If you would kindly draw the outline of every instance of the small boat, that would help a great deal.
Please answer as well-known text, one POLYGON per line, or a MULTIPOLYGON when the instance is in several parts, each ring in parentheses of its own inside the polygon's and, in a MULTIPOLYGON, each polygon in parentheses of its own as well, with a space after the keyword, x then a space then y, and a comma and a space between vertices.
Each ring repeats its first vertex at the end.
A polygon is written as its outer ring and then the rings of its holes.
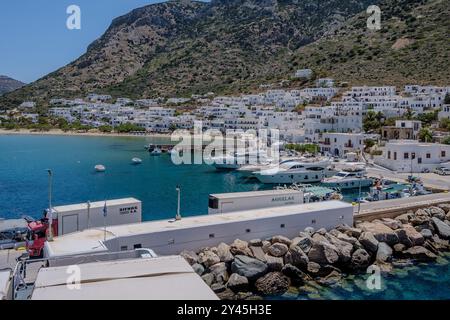
POLYGON ((136 157, 132 159, 132 163, 138 165, 136 164, 141 164, 142 163, 142 159, 136 157))
POLYGON ((364 188, 373 186, 373 180, 366 177, 366 171, 364 167, 358 166, 353 167, 349 167, 339 172, 330 178, 326 178, 322 180, 321 184, 326 187, 332 188, 347 189, 364 188))
POLYGON ((162 150, 158 147, 155 147, 151 152, 150 150, 150 155, 154 156, 158 156, 162 154, 162 150))
POLYGON ((104 165, 98 164, 100 165, 97 165, 94 167, 97 173, 98 172, 104 172, 106 171, 106 167, 104 165))

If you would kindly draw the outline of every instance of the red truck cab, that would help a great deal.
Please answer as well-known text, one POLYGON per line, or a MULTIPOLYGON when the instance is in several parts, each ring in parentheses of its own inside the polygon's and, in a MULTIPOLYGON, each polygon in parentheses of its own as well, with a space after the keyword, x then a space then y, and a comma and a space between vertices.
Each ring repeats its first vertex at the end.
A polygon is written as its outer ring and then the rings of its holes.
MULTIPOLYGON (((48 230, 48 219, 45 217, 40 220, 33 221, 28 223, 28 235, 26 243, 28 253, 29 253, 30 257, 35 258, 43 258, 43 250, 46 240, 47 242, 48 230)), ((57 236, 57 220, 53 219, 53 236, 57 236)))

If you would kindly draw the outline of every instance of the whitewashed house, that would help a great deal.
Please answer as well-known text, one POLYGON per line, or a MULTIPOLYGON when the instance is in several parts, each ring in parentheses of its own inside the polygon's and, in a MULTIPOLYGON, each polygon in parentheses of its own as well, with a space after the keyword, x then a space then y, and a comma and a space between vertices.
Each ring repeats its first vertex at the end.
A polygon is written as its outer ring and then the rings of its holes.
POLYGON ((313 71, 310 69, 301 69, 296 71, 294 77, 297 78, 310 79, 312 77, 313 71))
POLYGON ((383 149, 383 155, 374 158, 375 163, 394 171, 406 173, 410 172, 417 173, 423 172, 425 169, 432 170, 440 166, 450 167, 450 145, 427 143, 422 143, 418 141, 410 140, 390 140, 383 149))
POLYGON ((364 133, 322 133, 322 139, 319 143, 320 150, 322 153, 332 155, 330 156, 344 157, 345 154, 351 152, 362 152, 364 148, 364 133))
POLYGON ((438 117, 439 121, 446 119, 450 119, 450 105, 448 104, 444 104, 446 105, 443 105, 441 110, 438 115, 438 117))

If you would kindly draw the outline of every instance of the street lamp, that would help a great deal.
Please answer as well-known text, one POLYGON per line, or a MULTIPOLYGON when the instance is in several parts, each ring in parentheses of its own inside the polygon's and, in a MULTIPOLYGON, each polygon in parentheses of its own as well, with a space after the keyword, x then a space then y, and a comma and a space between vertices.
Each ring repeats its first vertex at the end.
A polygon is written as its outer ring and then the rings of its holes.
POLYGON ((53 241, 53 219, 52 200, 52 184, 53 174, 51 170, 49 169, 47 169, 49 180, 48 196, 49 206, 49 212, 48 221, 49 227, 48 225, 47 241, 53 241))

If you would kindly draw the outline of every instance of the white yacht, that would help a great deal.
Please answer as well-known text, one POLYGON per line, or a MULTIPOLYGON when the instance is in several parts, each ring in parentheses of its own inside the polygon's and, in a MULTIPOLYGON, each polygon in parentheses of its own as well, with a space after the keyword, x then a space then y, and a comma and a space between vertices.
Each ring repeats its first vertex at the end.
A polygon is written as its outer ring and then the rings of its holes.
POLYGON ((319 182, 325 178, 331 176, 336 173, 330 166, 331 161, 327 158, 321 159, 310 158, 302 161, 286 161, 278 166, 253 173, 260 182, 270 184, 282 184, 305 183, 310 183, 319 182))
POLYGON ((106 167, 104 165, 98 164, 100 165, 97 165, 94 167, 97 173, 98 172, 104 172, 106 171, 106 167))
POLYGON ((229 154, 222 156, 209 158, 213 163, 212 165, 218 170, 236 170, 244 166, 251 164, 257 166, 261 164, 269 164, 269 159, 264 155, 259 154, 258 152, 253 152, 252 151, 245 153, 240 153, 236 152, 233 154, 229 154))
POLYGON ((136 165, 137 165, 142 163, 142 159, 136 157, 132 159, 132 163, 136 165))
POLYGON ((346 168, 339 172, 335 175, 330 178, 326 178, 322 180, 322 185, 330 188, 349 189, 360 188, 358 187, 364 188, 369 187, 373 185, 373 180, 366 177, 366 172, 365 167, 359 166, 355 167, 350 167, 346 168))

